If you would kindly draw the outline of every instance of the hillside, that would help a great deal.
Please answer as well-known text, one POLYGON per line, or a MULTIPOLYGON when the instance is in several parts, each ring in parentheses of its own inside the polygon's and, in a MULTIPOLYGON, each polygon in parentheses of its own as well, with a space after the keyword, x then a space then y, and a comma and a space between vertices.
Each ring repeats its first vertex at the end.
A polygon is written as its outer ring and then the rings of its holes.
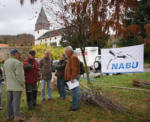
POLYGON ((34 42, 34 36, 30 34, 20 34, 18 35, 0 35, 0 43, 4 43, 9 45, 10 47, 17 46, 31 46, 34 42))

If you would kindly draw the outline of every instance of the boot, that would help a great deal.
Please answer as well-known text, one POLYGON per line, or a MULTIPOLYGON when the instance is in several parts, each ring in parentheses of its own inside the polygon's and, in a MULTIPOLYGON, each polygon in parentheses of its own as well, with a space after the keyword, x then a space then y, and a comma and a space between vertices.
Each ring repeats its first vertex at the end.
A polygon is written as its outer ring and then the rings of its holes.
POLYGON ((16 122, 24 122, 26 120, 24 118, 20 117, 15 117, 13 121, 16 122))

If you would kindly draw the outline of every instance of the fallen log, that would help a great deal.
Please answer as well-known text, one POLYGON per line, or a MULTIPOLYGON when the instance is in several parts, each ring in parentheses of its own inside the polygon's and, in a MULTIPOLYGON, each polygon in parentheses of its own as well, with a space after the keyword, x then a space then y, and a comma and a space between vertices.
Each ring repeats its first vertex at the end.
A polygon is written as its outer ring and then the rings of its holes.
POLYGON ((111 88, 115 88, 122 89, 131 90, 144 91, 150 92, 150 90, 144 89, 131 88, 125 87, 116 86, 112 86, 111 88))
POLYGON ((140 81, 139 79, 135 79, 134 81, 133 79, 132 85, 138 87, 149 87, 150 89, 150 82, 146 81, 140 81))
POLYGON ((82 95, 81 99, 83 102, 93 104, 98 106, 102 108, 107 111, 122 112, 126 112, 126 109, 122 106, 115 102, 104 96, 101 91, 97 90, 96 90, 93 88, 92 87, 90 88, 86 86, 81 85, 81 95, 82 95))

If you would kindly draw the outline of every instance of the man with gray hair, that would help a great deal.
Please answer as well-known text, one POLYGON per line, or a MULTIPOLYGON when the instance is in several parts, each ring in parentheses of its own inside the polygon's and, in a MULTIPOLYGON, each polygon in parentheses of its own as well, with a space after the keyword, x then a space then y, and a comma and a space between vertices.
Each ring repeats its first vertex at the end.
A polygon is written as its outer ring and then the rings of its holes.
POLYGON ((20 108, 21 96, 23 89, 24 91, 25 81, 24 72, 22 63, 19 61, 20 57, 20 52, 16 49, 12 49, 10 53, 11 53, 11 57, 5 61, 4 66, 4 76, 7 86, 7 118, 8 120, 12 120, 14 117, 14 121, 18 121, 23 119, 20 118, 20 108))
MULTIPOLYGON (((71 81, 73 83, 75 79, 79 80, 80 74, 80 62, 77 56, 74 54, 73 49, 71 46, 69 46, 65 48, 65 53, 68 58, 68 61, 66 65, 65 72, 65 80, 67 81, 71 81)), ((72 111, 74 111, 78 110, 79 106, 80 98, 80 90, 79 86, 73 89, 71 89, 72 101, 72 107, 68 110, 72 111)))
POLYGON ((51 86, 52 72, 52 61, 50 57, 50 52, 51 51, 47 50, 45 51, 45 55, 43 59, 42 58, 40 62, 40 66, 41 80, 41 93, 42 101, 46 100, 45 99, 45 85, 47 84, 48 99, 49 100, 53 99, 52 98, 51 93, 52 95, 51 90, 51 86))

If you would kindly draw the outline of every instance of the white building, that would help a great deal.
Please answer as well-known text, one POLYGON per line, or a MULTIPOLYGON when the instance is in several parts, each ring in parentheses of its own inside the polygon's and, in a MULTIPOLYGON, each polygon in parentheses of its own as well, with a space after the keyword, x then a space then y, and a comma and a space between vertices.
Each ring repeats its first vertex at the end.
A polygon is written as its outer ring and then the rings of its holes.
POLYGON ((50 25, 44 10, 42 7, 41 10, 39 14, 38 18, 35 25, 35 45, 44 44, 58 46, 60 46, 60 43, 62 36, 63 29, 60 29, 51 31, 50 29, 50 25))

